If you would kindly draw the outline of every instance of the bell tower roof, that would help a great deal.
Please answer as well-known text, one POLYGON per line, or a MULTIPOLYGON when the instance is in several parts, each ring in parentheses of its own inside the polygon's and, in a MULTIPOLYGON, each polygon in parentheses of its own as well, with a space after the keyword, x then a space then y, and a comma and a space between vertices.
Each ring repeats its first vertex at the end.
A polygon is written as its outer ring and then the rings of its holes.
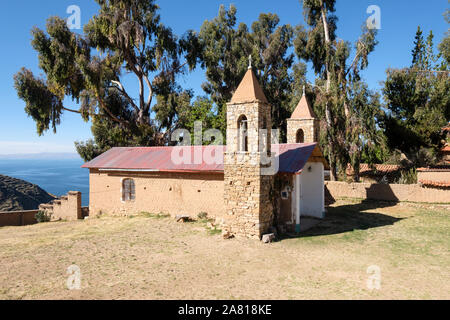
POLYGON ((305 92, 296 108, 291 117, 291 119, 316 119, 316 116, 311 106, 306 97, 305 92))
POLYGON ((230 103, 244 103, 249 102, 260 101, 268 104, 267 98, 266 98, 262 89, 251 67, 250 66, 244 77, 233 96, 230 103))

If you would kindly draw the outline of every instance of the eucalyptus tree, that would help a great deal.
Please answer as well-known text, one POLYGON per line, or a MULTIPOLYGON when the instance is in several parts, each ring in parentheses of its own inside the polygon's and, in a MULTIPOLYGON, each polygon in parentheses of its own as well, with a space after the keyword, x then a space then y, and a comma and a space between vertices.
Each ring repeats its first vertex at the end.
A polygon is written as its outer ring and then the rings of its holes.
POLYGON ((352 124, 352 117, 358 117, 358 112, 350 107, 356 105, 349 100, 353 98, 349 91, 355 84, 361 81, 360 72, 368 66, 368 56, 374 49, 377 43, 376 38, 376 30, 363 26, 361 35, 355 44, 355 53, 351 59, 352 48, 350 43, 337 38, 337 31, 336 0, 300 0, 303 6, 304 17, 309 28, 297 27, 294 44, 296 53, 299 58, 311 62, 317 76, 315 88, 317 98, 315 105, 318 114, 323 115, 322 135, 321 139, 325 152, 328 157, 331 169, 331 178, 336 181, 338 167, 343 173, 350 158, 350 146, 353 142, 352 139, 363 139, 359 135, 349 134, 349 129, 352 124))
MULTIPOLYGON (((389 111, 382 119, 380 124, 384 130, 390 148, 399 150, 413 159, 419 159, 418 154, 422 153, 437 154, 442 144, 443 135, 441 130, 450 120, 450 86, 448 65, 445 59, 445 53, 440 45, 441 52, 435 54, 433 42, 433 35, 431 31, 425 43, 419 27, 416 35, 412 52, 412 64, 410 68, 396 69, 388 69, 383 92, 386 103, 385 108, 389 111)), ((424 163, 420 165, 428 165, 433 163, 424 163)))
POLYGON ((218 111, 222 120, 222 130, 225 126, 224 106, 232 97, 249 66, 249 55, 251 55, 252 65, 265 92, 267 98, 272 107, 273 126, 282 129, 281 135, 284 139, 286 132, 286 119, 290 116, 292 109, 292 96, 294 80, 304 83, 304 78, 306 69, 303 64, 295 62, 295 57, 291 50, 293 42, 294 28, 289 25, 280 25, 280 19, 276 14, 268 13, 260 14, 259 19, 253 23, 250 28, 244 23, 237 24, 237 10, 235 6, 231 5, 228 10, 222 5, 219 10, 218 16, 210 21, 205 21, 202 26, 198 35, 198 40, 201 51, 200 58, 202 67, 205 68, 207 81, 203 85, 204 90, 218 106, 218 111), (296 72, 292 71, 294 65, 296 72))
MULTIPOLYGON (((82 35, 72 32, 63 19, 56 17, 48 18, 46 31, 36 28, 32 30, 32 46, 38 52, 39 66, 45 77, 37 77, 30 70, 23 68, 14 76, 16 89, 19 97, 26 102, 25 112, 35 120, 39 136, 52 128, 55 133, 65 111, 78 114, 86 121, 92 119, 95 140, 78 144, 78 152, 87 159, 112 146, 135 144, 151 145, 165 143, 169 131, 158 122, 158 113, 164 113, 165 108, 171 108, 164 99, 175 92, 180 93, 180 89, 176 82, 176 76, 195 66, 195 55, 186 54, 188 49, 193 47, 177 38, 170 28, 162 23, 155 0, 96 0, 100 7, 98 14, 93 17, 85 27, 82 35), (130 91, 123 80, 130 75, 137 80, 137 92, 130 91), (161 97, 157 112, 152 109, 155 97, 161 97), (78 106, 67 106, 69 99, 78 106)), ((166 123, 165 127, 170 127, 172 123, 166 123)))

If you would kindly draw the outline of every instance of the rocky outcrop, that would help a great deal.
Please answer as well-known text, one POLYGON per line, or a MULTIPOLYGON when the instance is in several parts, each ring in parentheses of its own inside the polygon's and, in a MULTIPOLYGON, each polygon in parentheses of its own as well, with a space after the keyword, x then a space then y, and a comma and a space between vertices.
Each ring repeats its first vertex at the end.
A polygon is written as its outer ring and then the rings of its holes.
POLYGON ((22 180, 6 176, 0 175, 0 211, 9 211, 32 210, 38 209, 39 205, 43 203, 48 203, 56 198, 38 186, 22 180))

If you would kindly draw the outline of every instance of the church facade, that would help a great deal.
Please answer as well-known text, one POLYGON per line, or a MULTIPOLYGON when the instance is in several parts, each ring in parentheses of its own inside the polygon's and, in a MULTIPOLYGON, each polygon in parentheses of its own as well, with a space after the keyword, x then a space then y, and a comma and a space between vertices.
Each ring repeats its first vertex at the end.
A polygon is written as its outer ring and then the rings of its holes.
POLYGON ((324 188, 324 170, 327 164, 317 144, 319 123, 304 95, 288 123, 288 144, 278 144, 272 138, 271 108, 253 71, 250 67, 227 107, 227 146, 194 146, 139 148, 114 148, 83 166, 90 170, 90 214, 129 215, 144 212, 196 216, 200 213, 207 213, 209 217, 214 218, 224 232, 230 235, 259 239, 273 227, 288 231, 300 231, 301 216, 323 218, 325 213, 324 188), (174 161, 174 155, 181 155, 190 161, 184 162, 174 161))

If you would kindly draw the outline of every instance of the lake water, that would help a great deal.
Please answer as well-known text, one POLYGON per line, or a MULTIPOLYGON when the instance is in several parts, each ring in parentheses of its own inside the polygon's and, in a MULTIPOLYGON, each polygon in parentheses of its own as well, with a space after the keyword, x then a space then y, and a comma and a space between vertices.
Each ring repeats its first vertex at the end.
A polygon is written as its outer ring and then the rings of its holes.
POLYGON ((81 160, 0 160, 0 174, 24 180, 37 185, 49 193, 58 196, 66 195, 69 191, 78 191, 82 192, 82 202, 83 206, 89 206, 89 170, 81 168, 83 161, 81 160))

